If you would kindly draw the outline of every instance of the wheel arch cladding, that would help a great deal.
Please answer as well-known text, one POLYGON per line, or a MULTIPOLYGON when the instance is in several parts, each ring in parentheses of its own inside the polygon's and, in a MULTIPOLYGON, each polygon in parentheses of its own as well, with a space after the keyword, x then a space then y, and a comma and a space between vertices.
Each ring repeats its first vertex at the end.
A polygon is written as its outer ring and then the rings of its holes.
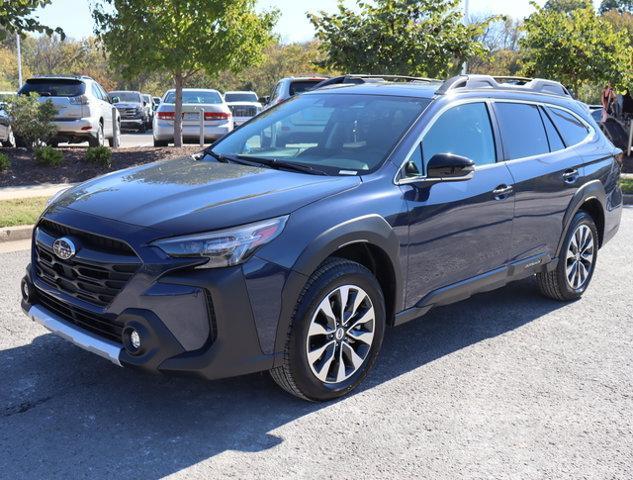
POLYGON ((322 263, 331 257, 342 257, 359 262, 376 274, 387 303, 388 316, 403 308, 403 276, 399 262, 400 246, 398 237, 389 224, 382 216, 372 214, 355 218, 336 225, 317 235, 297 257, 284 289, 282 307, 277 328, 275 352, 283 351, 286 334, 300 294, 312 273, 316 271, 322 263))
POLYGON ((557 256, 560 256, 566 234, 575 215, 580 210, 585 211, 592 216, 598 232, 600 247, 604 237, 605 216, 604 211, 606 203, 606 193, 603 185, 598 179, 584 184, 576 193, 570 203, 563 219, 563 228, 557 251, 557 256))

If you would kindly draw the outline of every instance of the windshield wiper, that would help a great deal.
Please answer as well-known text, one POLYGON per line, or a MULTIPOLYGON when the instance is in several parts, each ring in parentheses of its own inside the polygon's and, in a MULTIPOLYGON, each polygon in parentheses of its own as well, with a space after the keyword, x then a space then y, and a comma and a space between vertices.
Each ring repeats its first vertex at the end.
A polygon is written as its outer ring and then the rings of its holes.
POLYGON ((328 175, 328 173, 322 170, 320 170, 308 165, 285 161, 274 158, 256 157, 241 155, 236 155, 237 159, 257 164, 264 165, 272 168, 285 169, 305 173, 321 175, 328 175))

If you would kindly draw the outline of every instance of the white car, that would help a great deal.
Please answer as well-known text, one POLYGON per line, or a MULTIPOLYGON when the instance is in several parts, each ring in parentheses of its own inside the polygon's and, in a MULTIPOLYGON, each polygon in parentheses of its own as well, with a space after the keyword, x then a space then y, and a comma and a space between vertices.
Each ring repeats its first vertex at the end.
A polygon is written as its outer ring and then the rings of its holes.
POLYGON ((57 131, 56 136, 48 143, 56 147, 59 142, 78 143, 88 141, 90 146, 98 146, 105 145, 107 139, 113 147, 115 128, 120 129, 120 115, 115 111, 116 119, 114 124, 112 111, 113 107, 107 94, 95 80, 87 76, 55 76, 41 76, 28 79, 17 94, 24 95, 35 93, 39 95, 39 101, 45 101, 50 100, 57 109, 57 113, 53 120, 57 131))
MULTIPOLYGON (((211 89, 201 89, 187 88, 183 90, 182 121, 182 135, 184 141, 198 141, 200 137, 200 110, 204 111, 204 120, 203 125, 205 142, 214 141, 232 131, 234 127, 233 116, 231 111, 218 91, 211 89)), ((155 113, 153 123, 153 130, 154 146, 166 146, 174 140, 175 89, 171 89, 165 93, 162 100, 155 113)))
POLYGON ((251 119, 262 111, 262 106, 256 93, 252 91, 229 91, 224 94, 225 101, 233 113, 233 117, 235 126, 238 126, 251 119))

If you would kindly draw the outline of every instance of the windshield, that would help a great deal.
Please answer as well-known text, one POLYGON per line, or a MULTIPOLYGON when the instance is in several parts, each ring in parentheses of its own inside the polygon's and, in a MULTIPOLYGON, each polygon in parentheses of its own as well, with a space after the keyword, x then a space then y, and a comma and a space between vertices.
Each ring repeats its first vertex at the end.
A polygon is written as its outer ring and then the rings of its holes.
POLYGON ((85 85, 82 81, 73 79, 29 79, 19 91, 20 94, 29 94, 33 92, 41 96, 64 97, 73 97, 81 95, 85 93, 85 85))
POLYGON ((254 93, 225 93, 225 102, 258 102, 258 96, 254 93))
MULTIPOLYGON (((219 104, 223 102, 219 93, 215 91, 183 91, 183 104, 219 104)), ((175 92, 170 90, 167 94, 163 103, 174 104, 175 102, 175 92)))
POLYGON ((140 103, 142 102, 140 94, 136 92, 126 91, 114 91, 109 94, 111 98, 118 97, 121 102, 127 102, 140 103))
POLYGON ((243 159, 260 158, 307 165, 330 174, 353 174, 369 172, 379 166, 406 131, 429 103, 430 99, 390 96, 321 93, 299 96, 263 113, 216 144, 213 149, 215 154, 229 156, 238 156, 243 159))

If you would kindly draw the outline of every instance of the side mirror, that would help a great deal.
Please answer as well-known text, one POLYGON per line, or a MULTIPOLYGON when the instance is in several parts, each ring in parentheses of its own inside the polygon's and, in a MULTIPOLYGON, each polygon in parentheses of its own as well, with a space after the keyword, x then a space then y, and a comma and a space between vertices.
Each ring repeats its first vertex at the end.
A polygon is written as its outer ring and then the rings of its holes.
POLYGON ((446 153, 440 153, 433 156, 429 161, 427 165, 427 179, 446 181, 461 181, 468 180, 474 176, 475 164, 473 160, 463 156, 446 153))
POLYGON ((145 107, 149 104, 145 101, 143 103, 144 108, 145 107))
POLYGON ((117 96, 115 96, 111 98, 111 102, 114 104, 118 103, 120 102, 120 98, 117 96))
POLYGON ((263 104, 264 105, 270 102, 270 96, 262 96, 264 97, 260 97, 259 102, 263 104))

